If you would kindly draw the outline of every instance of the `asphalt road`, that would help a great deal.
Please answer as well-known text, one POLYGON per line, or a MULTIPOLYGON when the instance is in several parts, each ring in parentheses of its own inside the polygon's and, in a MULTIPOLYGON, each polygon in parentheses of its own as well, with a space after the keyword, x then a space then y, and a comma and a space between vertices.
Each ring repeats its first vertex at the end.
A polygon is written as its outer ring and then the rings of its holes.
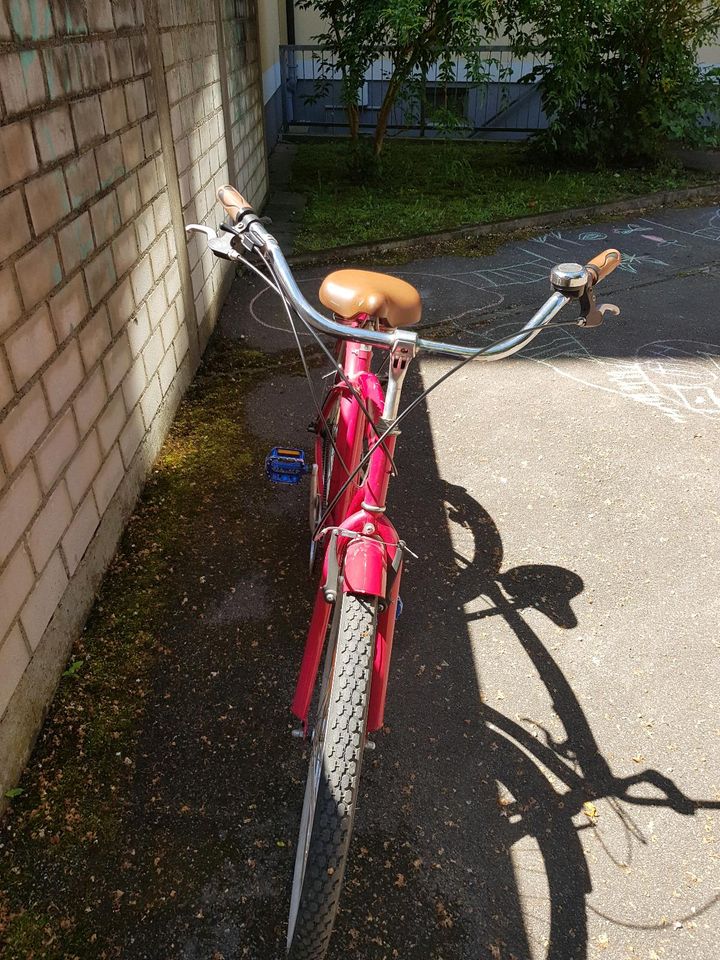
MULTIPOLYGON (((573 958, 715 960, 719 947, 717 813, 720 802, 718 731, 718 435, 720 423, 720 210, 705 208, 654 213, 643 218, 558 231, 509 244, 482 260, 453 257, 416 261, 390 271, 416 284, 424 298, 424 325, 451 318, 459 341, 485 343, 526 319, 546 296, 548 271, 555 261, 584 261, 605 246, 619 246, 624 264, 600 289, 623 313, 596 331, 567 327, 542 335, 522 357, 494 365, 471 364, 439 389, 404 429, 391 511, 399 530, 421 559, 407 564, 386 719, 388 727, 366 772, 348 883, 331 956, 474 958, 573 958)), ((300 379, 289 376, 264 385, 254 399, 256 428, 271 443, 300 442, 311 408, 309 393, 300 379)), ((246 279, 238 281, 221 330, 262 348, 292 343, 272 297, 246 279)), ((422 360, 405 398, 445 370, 446 361, 422 360)), ((280 491, 279 510, 302 511, 304 493, 280 491)), ((318 288, 317 268, 300 274, 307 296, 318 288)))

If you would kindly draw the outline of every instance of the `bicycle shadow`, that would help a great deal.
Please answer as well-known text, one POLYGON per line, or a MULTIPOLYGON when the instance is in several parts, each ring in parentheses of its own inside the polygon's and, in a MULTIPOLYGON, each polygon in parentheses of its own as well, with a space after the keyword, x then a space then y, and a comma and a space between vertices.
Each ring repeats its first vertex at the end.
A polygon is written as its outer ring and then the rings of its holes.
POLYGON ((402 591, 406 611, 398 623, 386 721, 391 729, 365 775, 346 887, 331 952, 334 958, 353 948, 369 959, 384 956, 535 960, 584 960, 588 954, 587 896, 593 888, 581 831, 597 831, 595 801, 605 798, 618 818, 629 854, 616 855, 607 843, 605 852, 622 868, 634 845, 650 842, 625 808, 629 805, 664 807, 686 817, 701 809, 720 808, 720 802, 691 800, 663 773, 650 767, 628 777, 616 777, 604 755, 576 693, 530 620, 536 610, 561 630, 578 626, 572 603, 585 587, 577 573, 557 566, 528 564, 503 570, 503 543, 497 524, 465 488, 444 481, 437 472, 427 414, 412 424, 412 463, 424 463, 423 483, 403 479, 403 452, 391 513, 411 546, 424 554, 409 567, 402 591), (544 686, 552 714, 564 732, 561 736, 520 714, 522 685, 504 695, 503 710, 493 707, 475 680, 478 671, 468 626, 483 620, 490 635, 495 621, 504 622, 544 686), (451 531, 461 529, 470 550, 455 548, 451 531), (358 911, 364 911, 366 928, 358 940, 358 911))

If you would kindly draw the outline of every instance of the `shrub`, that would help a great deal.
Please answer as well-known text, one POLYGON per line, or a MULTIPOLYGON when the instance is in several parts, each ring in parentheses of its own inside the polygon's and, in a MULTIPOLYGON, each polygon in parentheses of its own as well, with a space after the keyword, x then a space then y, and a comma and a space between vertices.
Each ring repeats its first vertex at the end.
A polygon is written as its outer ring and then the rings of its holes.
POLYGON ((534 71, 531 80, 538 80, 550 127, 539 139, 554 152, 573 158, 594 161, 643 161, 659 157, 669 141, 712 142, 717 138, 718 84, 716 71, 704 72, 696 61, 701 45, 713 41, 720 27, 720 0, 566 0, 507 0, 505 10, 512 44, 517 54, 537 54, 545 59, 534 71))

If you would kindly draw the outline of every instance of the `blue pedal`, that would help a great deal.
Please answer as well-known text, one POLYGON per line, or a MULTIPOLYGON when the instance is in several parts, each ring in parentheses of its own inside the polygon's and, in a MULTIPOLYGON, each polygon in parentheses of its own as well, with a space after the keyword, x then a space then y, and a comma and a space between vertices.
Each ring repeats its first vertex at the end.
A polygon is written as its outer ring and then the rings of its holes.
POLYGON ((298 484, 305 475, 310 472, 310 468, 306 462, 304 451, 297 449, 277 447, 272 449, 270 453, 265 460, 265 469, 267 477, 274 483, 291 484, 298 484))

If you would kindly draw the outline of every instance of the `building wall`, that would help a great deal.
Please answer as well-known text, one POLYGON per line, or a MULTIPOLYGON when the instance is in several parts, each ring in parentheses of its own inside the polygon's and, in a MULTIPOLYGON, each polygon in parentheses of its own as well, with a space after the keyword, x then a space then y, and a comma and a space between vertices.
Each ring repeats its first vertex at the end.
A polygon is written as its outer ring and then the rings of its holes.
POLYGON ((317 42, 314 38, 319 35, 325 32, 327 28, 325 22, 314 8, 300 9, 296 7, 294 11, 295 31, 295 40, 296 44, 313 44, 317 42))
POLYGON ((0 0, 0 392, 0 797, 19 775, 61 672, 128 515, 214 325, 230 277, 229 266, 216 260, 196 241, 185 243, 184 221, 218 222, 223 216, 214 196, 219 185, 232 180, 258 205, 265 199, 267 183, 255 8, 250 0, 0 0))
POLYGON ((268 151, 272 150, 279 137, 282 124, 282 106, 280 56, 279 45, 287 42, 287 24, 285 0, 265 0, 258 5, 258 19, 260 39, 260 50, 265 118, 266 142, 268 151))

